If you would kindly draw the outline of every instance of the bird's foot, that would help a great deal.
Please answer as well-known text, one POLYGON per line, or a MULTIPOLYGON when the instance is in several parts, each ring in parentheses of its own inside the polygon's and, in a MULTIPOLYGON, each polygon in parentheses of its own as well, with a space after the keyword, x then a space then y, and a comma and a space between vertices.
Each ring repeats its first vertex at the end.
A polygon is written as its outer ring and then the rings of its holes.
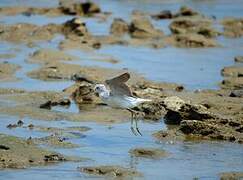
POLYGON ((137 133, 141 136, 142 136, 142 133, 138 130, 140 129, 136 128, 137 133))
POLYGON ((133 127, 131 127, 131 130, 134 135, 137 136, 137 133, 133 127))

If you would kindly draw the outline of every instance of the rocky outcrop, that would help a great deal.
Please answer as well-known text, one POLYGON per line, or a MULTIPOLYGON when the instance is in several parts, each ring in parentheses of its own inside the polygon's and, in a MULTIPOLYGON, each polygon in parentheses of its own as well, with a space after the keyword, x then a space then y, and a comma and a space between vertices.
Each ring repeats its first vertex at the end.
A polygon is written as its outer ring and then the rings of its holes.
POLYGON ((220 180, 239 180, 243 178, 243 172, 223 172, 225 173, 220 173, 220 180))
POLYGON ((59 25, 54 24, 50 24, 42 26, 32 25, 34 24, 21 23, 17 23, 19 24, 9 25, 0 25, 0 40, 2 40, 17 43, 30 43, 36 41, 51 40, 54 36, 56 33, 60 33, 61 31, 61 29, 59 25))
POLYGON ((223 91, 219 96, 219 92, 215 94, 207 92, 199 92, 193 97, 189 98, 190 100, 186 99, 191 95, 186 94, 183 99, 176 96, 169 96, 165 98, 162 103, 166 111, 165 118, 165 122, 168 124, 174 124, 179 125, 174 128, 169 128, 168 130, 160 131, 154 134, 155 137, 161 140, 171 141, 178 140, 198 138, 218 140, 223 140, 241 143, 243 143, 243 123, 242 119, 243 115, 241 112, 243 108, 238 104, 242 101, 240 96, 236 97, 231 96, 229 98, 229 91, 223 91), (205 98, 211 98, 206 101, 205 102, 205 98), (192 101, 196 102, 198 103, 192 103, 192 101))
POLYGON ((136 157, 139 157, 151 159, 159 159, 165 157, 167 157, 169 154, 165 151, 160 149, 154 148, 134 148, 136 149, 132 149, 128 152, 132 155, 136 157))
POLYGON ((140 112, 143 112, 143 117, 146 119, 154 120, 158 120, 162 118, 164 115, 166 111, 165 110, 161 103, 162 102, 156 101, 158 102, 147 102, 142 104, 135 108, 134 109, 140 112))
POLYGON ((199 15, 199 12, 196 11, 191 8, 186 6, 182 6, 179 10, 174 16, 176 17, 185 16, 194 16, 199 15))
POLYGON ((156 14, 151 15, 152 18, 157 20, 164 19, 170 19, 174 17, 172 16, 174 16, 170 10, 164 10, 156 14))
POLYGON ((129 178, 138 176, 142 176, 142 174, 141 173, 134 170, 128 168, 124 168, 120 166, 98 166, 96 167, 83 167, 79 168, 80 171, 86 173, 94 175, 105 176, 112 178, 129 178))
POLYGON ((240 62, 241 63, 242 62, 243 64, 243 56, 237 56, 234 58, 235 62, 240 62))
POLYGON ((179 127, 182 132, 188 135, 193 135, 198 137, 207 138, 218 140, 224 140, 236 142, 243 143, 243 136, 242 131, 243 127, 238 127, 237 123, 233 125, 233 121, 229 121, 230 123, 226 125, 223 126, 218 123, 216 123, 213 121, 206 121, 188 120, 184 120, 180 123, 180 127, 179 127), (236 127, 237 127, 237 128, 232 127, 232 125, 236 127), (239 132, 239 128, 240 128, 240 130, 241 132, 239 132))
POLYGON ((40 49, 35 51, 34 53, 30 55, 30 59, 28 61, 36 63, 36 62, 39 63, 58 62, 56 61, 69 61, 76 60, 79 58, 65 53, 62 51, 57 50, 53 49, 49 49, 43 48, 45 49, 40 49))
POLYGON ((173 97, 168 97, 164 99, 163 104, 167 112, 165 115, 165 122, 169 124, 180 124, 182 120, 197 120, 202 121, 206 119, 214 118, 214 117, 211 113, 207 111, 207 108, 201 105, 194 104, 190 104, 184 101, 178 97, 176 96, 171 96, 173 97))
POLYGON ((227 78, 222 81, 221 86, 222 88, 227 89, 242 89, 243 87, 243 77, 237 77, 239 78, 235 77, 236 78, 232 77, 234 78, 227 78))
POLYGON ((72 34, 72 33, 78 36, 84 36, 86 37, 91 36, 90 33, 89 33, 85 23, 79 18, 74 18, 68 21, 63 24, 63 33, 66 35, 72 34))
POLYGON ((163 36, 163 32, 159 30, 154 28, 154 27, 148 19, 144 17, 137 17, 133 19, 130 25, 129 31, 130 31, 132 37, 135 38, 159 38, 163 36))
POLYGON ((56 99, 52 100, 49 100, 46 102, 40 105, 40 108, 47 109, 51 109, 51 107, 56 106, 70 106, 71 102, 69 99, 56 99))
POLYGON ((34 144, 32 143, 31 139, 26 140, 12 136, 11 136, 0 134, 0 169, 5 168, 24 168, 34 166, 46 165, 48 163, 54 163, 71 160, 69 157, 66 157, 58 153, 48 151, 38 147, 34 144))
POLYGON ((228 66, 230 67, 225 67, 221 70, 221 74, 224 76, 229 77, 243 77, 243 67, 239 66, 228 66))
POLYGON ((216 42, 212 39, 206 38, 202 35, 196 34, 179 34, 181 35, 176 35, 172 36, 174 41, 173 44, 178 47, 186 47, 191 48, 189 47, 195 48, 210 47, 214 47, 218 46, 216 42))
POLYGON ((238 89, 240 90, 233 90, 231 91, 229 96, 232 97, 238 97, 243 98, 243 89, 238 89))
POLYGON ((110 32, 113 35, 118 36, 123 35, 129 31, 129 26, 123 19, 119 18, 115 18, 112 23, 111 25, 110 32))
POLYGON ((243 67, 239 66, 229 66, 231 67, 226 67, 221 70, 221 74, 226 78, 222 81, 221 86, 222 88, 231 89, 239 89, 239 90, 243 88, 243 67))
POLYGON ((88 16, 96 13, 100 13, 101 11, 100 7, 96 4, 92 2, 78 2, 67 0, 60 0, 59 4, 59 8, 64 14, 73 15, 80 15, 78 16, 88 15, 88 16))
POLYGON ((21 67, 18 65, 9 63, 5 62, 7 63, 0 63, 0 81, 13 81, 17 79, 14 76, 14 75, 18 69, 19 70, 21 67))
POLYGON ((123 20, 119 18, 115 19, 114 20, 112 24, 110 29, 110 33, 114 35, 118 35, 118 36, 128 32, 132 38, 144 39, 148 39, 159 38, 163 37, 163 32, 159 30, 154 28, 154 27, 147 17, 143 16, 139 14, 140 15, 134 15, 134 16, 130 24, 127 23, 123 20))
POLYGON ((177 34, 188 34, 193 33, 205 36, 206 38, 210 38, 218 36, 219 34, 221 34, 211 27, 211 21, 207 19, 203 18, 181 18, 174 20, 170 25, 169 27, 172 33, 177 34))
POLYGON ((174 13, 173 13, 169 10, 164 10, 156 14, 152 14, 151 17, 157 20, 164 19, 168 19, 182 17, 189 17, 198 16, 200 15, 199 12, 196 11, 191 8, 186 6, 182 6, 179 10, 178 12, 174 13))
POLYGON ((222 21, 222 23, 224 27, 224 35, 228 37, 235 38, 243 36, 243 18, 227 18, 222 21))

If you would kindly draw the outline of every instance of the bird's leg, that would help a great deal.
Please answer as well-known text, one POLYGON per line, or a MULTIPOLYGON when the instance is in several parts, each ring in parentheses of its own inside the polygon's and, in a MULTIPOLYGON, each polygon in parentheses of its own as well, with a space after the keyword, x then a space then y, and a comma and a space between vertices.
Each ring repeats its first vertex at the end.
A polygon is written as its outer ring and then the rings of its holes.
POLYGON ((131 113, 131 127, 130 127, 132 132, 136 137, 137 135, 137 134, 133 127, 134 113, 136 113, 136 112, 130 109, 126 109, 131 113))
POLYGON ((138 112, 134 112, 136 113, 135 117, 136 115, 135 120, 135 127, 137 132, 141 137, 142 135, 142 134, 139 130, 137 120, 138 122, 138 117, 139 113, 138 112))

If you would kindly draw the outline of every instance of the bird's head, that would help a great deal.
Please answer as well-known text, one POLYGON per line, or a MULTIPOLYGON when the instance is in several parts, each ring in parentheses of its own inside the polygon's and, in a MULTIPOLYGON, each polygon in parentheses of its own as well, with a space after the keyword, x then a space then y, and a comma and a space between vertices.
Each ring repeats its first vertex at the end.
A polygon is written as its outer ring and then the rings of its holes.
POLYGON ((105 86, 106 85, 100 84, 96 84, 94 88, 95 93, 96 93, 100 96, 102 94, 107 92, 107 90, 105 86))

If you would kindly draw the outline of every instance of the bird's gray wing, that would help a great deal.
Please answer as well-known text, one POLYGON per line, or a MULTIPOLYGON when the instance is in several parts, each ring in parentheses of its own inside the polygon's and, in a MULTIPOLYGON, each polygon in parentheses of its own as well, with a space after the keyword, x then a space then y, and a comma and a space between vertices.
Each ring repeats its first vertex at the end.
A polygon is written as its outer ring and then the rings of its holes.
POLYGON ((132 93, 129 87, 125 84, 130 78, 130 74, 129 73, 125 73, 123 74, 122 74, 116 77, 105 81, 110 88, 112 96, 113 95, 123 95, 132 96, 132 93))

